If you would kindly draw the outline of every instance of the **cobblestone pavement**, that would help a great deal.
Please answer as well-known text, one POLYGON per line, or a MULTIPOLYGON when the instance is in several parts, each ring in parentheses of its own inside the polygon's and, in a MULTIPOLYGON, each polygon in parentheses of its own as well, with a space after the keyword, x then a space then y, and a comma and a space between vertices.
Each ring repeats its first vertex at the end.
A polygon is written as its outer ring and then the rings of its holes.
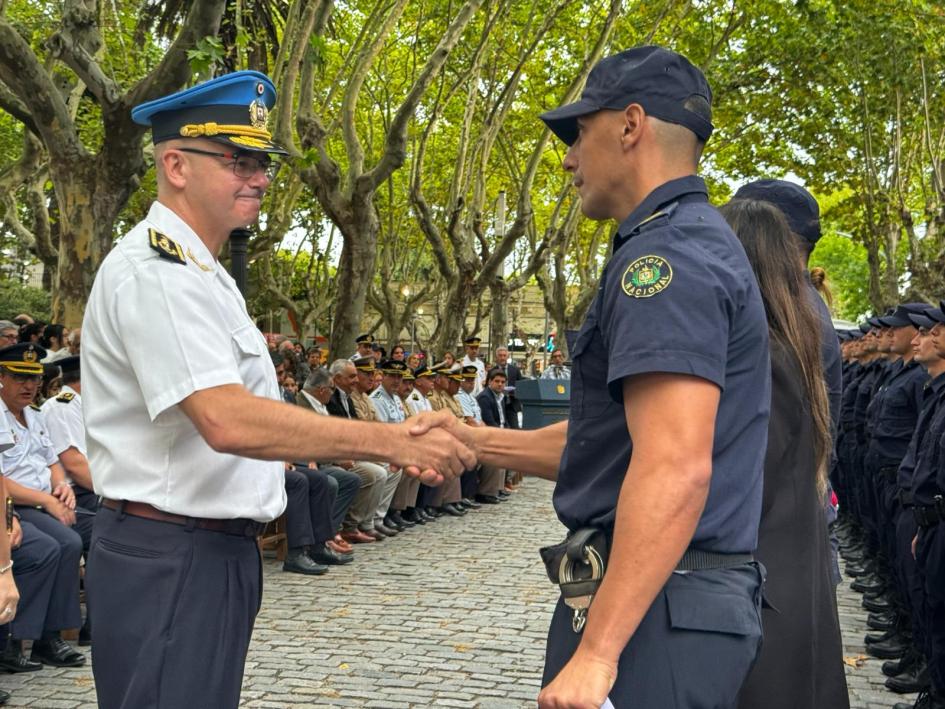
MULTIPOLYGON (((283 573, 274 558, 265 560, 265 596, 247 659, 242 706, 262 708, 331 707, 473 707, 484 709, 533 708, 539 687, 545 632, 555 595, 542 570, 536 548, 563 536, 550 505, 551 484, 531 479, 509 502, 409 531, 395 539, 357 547, 356 562, 316 578, 283 573)), ((863 644, 866 616, 846 577, 838 593, 852 709, 888 707, 900 699, 882 687, 881 662, 866 656, 863 644)), ((90 667, 72 670, 47 668, 34 674, 0 675, 0 686, 14 694, 8 706, 47 709, 93 708, 95 696, 90 667)))

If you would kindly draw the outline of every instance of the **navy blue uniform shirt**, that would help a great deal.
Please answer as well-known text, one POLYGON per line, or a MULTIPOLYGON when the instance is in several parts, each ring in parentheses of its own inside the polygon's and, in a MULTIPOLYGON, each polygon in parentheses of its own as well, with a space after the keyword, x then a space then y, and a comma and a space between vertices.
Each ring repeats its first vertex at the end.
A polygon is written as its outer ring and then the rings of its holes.
POLYGON ((661 185, 621 224, 614 242, 614 253, 604 268, 599 289, 572 349, 572 390, 568 434, 554 495, 555 508, 561 521, 571 530, 590 525, 613 527, 619 493, 633 452, 622 400, 622 380, 632 375, 657 372, 691 374, 716 384, 721 390, 714 438, 712 475, 707 503, 690 546, 722 553, 751 552, 756 546, 762 494, 763 465, 766 446, 771 387, 767 322, 756 280, 741 245, 719 213, 709 205, 704 180, 692 175, 661 185))
MULTIPOLYGON (((945 462, 943 455, 942 439, 945 434, 945 375, 940 375, 933 380, 930 386, 933 399, 930 403, 928 410, 924 410, 916 432, 918 440, 915 447, 911 476, 911 490, 917 505, 933 505, 935 496, 943 493, 943 489, 939 487, 938 482, 941 467, 945 462)), ((903 471, 901 466, 900 477, 903 471)))
POLYGON ((868 413, 872 422, 870 442, 866 463, 874 471, 887 466, 898 466, 905 454, 915 429, 924 401, 924 391, 928 376, 925 370, 914 361, 904 363, 900 361, 892 370, 892 375, 877 393, 870 405, 868 413))
POLYGON ((919 416, 906 453, 899 467, 897 478, 897 484, 900 489, 907 492, 911 492, 914 472, 917 458, 925 449, 926 436, 931 420, 935 413, 940 399, 940 394, 945 384, 945 377, 940 376, 926 382, 922 390, 923 401, 919 416))

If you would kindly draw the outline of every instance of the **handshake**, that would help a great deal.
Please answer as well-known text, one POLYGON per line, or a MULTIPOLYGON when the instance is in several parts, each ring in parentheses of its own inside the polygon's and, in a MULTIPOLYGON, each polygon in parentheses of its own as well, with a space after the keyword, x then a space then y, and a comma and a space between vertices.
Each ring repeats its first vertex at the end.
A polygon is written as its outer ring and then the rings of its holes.
POLYGON ((389 457, 391 462, 400 466, 406 474, 420 479, 422 483, 435 486, 460 476, 464 471, 475 468, 478 462, 479 452, 477 444, 481 430, 463 423, 448 411, 443 410, 435 412, 424 412, 400 425, 405 428, 405 437, 399 438, 389 457))

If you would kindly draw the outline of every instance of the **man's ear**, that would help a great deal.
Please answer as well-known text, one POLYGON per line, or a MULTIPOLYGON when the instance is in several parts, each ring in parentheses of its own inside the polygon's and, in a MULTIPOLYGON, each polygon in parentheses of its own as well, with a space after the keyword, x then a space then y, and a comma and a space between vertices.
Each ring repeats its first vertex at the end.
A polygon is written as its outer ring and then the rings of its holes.
POLYGON ((622 134, 621 139, 626 147, 633 147, 639 140, 643 133, 646 114, 642 106, 637 103, 630 103, 624 110, 622 114, 622 134))
POLYGON ((183 188, 186 183, 187 174, 186 165, 186 161, 182 153, 170 147, 159 152, 156 156, 156 160, 159 164, 160 171, 163 175, 165 180, 172 186, 179 189, 183 188))

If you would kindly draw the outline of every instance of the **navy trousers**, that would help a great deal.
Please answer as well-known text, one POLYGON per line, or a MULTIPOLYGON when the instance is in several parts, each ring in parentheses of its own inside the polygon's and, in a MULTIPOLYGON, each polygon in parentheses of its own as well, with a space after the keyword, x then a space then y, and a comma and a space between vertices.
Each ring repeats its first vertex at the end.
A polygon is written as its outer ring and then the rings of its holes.
POLYGON ((357 474, 334 466, 321 466, 316 471, 296 464, 292 469, 286 470, 285 485, 287 495, 286 526, 288 547, 299 547, 323 544, 334 537, 340 528, 345 515, 360 487, 361 479, 357 474))
MULTIPOLYGON (((619 659, 617 680, 609 696, 616 709, 727 709, 737 706, 738 694, 760 650, 762 633, 761 610, 763 571, 760 564, 752 563, 728 569, 674 573, 658 594, 619 659)), ((549 684, 573 655, 582 637, 572 629, 572 611, 559 599, 552 620, 547 642, 543 686, 549 684)))
POLYGON ((140 518, 102 507, 96 516, 92 546, 88 563, 87 584, 92 616, 93 669, 100 709, 179 709, 183 707, 207 707, 232 709, 238 706, 246 655, 262 593, 261 563, 255 537, 234 535, 140 518))
MULTIPOLYGON (((43 531, 31 522, 21 519, 22 543, 18 548, 11 551, 14 579, 20 594, 16 617, 10 624, 10 634, 17 639, 39 639, 44 633, 79 627, 82 623, 79 599, 79 559, 81 552, 81 544, 76 534, 64 545, 55 537, 43 531)), ((60 524, 60 529, 72 531, 60 524)))
POLYGON ((931 527, 920 529, 916 550, 917 565, 924 584, 925 597, 924 618, 924 630, 930 679, 934 688, 940 696, 945 696, 945 524, 940 523, 931 527))

